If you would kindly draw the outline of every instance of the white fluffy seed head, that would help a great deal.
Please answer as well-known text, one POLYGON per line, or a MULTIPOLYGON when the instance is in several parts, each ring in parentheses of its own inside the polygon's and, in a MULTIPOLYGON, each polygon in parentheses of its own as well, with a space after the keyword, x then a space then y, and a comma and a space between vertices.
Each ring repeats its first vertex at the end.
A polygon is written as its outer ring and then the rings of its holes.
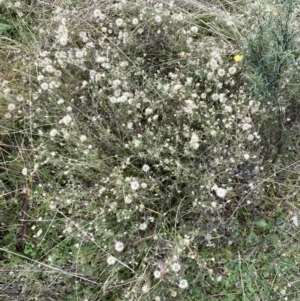
POLYGON ((118 252, 122 252, 124 249, 124 243, 119 241, 116 241, 115 246, 115 250, 118 252))

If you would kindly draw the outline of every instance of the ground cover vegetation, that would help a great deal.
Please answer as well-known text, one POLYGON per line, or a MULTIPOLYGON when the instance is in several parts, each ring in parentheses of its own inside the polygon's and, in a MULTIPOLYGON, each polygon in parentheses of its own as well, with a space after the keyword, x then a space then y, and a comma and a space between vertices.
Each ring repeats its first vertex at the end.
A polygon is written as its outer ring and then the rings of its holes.
POLYGON ((85 301, 108 300, 189 300, 246 300, 300 300, 300 245, 298 221, 299 213, 300 136, 299 1, 179 0, 174 1, 118 0, 92 0, 18 1, 0 1, 0 81, 0 300, 78 300, 85 301))

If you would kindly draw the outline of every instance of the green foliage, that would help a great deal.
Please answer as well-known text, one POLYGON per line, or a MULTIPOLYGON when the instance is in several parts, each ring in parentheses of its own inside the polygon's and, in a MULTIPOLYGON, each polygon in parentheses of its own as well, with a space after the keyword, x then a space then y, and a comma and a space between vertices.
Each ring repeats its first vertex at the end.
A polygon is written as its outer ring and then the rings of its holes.
POLYGON ((278 101, 282 87, 287 79, 283 72, 287 71, 292 72, 291 69, 293 69, 299 54, 299 44, 297 38, 298 34, 292 24, 296 7, 296 1, 285 1, 284 5, 280 5, 278 8, 274 7, 274 10, 261 7, 258 11, 256 21, 258 26, 253 36, 248 39, 247 50, 247 62, 255 74, 254 77, 258 79, 257 85, 253 85, 255 94, 262 97, 262 101, 271 101, 273 107, 277 107, 281 104, 278 101))
POLYGON ((296 7, 289 1, 268 5, 272 13, 266 14, 264 6, 256 7, 246 1, 215 1, 211 3, 169 3, 137 1, 78 1, 56 1, 55 7, 44 3, 5 3, 3 24, 13 26, 3 33, 3 57, 5 61, 1 70, 0 169, 0 286, 0 298, 7 300, 130 300, 252 300, 299 300, 299 242, 297 225, 299 212, 299 130, 297 70, 296 7), (252 24, 257 25, 257 31, 253 31, 252 24), (5 44, 9 35, 11 45, 5 44))
POLYGON ((270 145, 275 146, 276 154, 264 155, 267 159, 271 158, 272 162, 276 162, 278 154, 286 153, 286 147, 290 142, 288 135, 290 125, 289 121, 298 119, 298 113, 300 104, 297 96, 299 84, 299 38, 298 27, 295 22, 299 6, 297 2, 292 0, 288 0, 283 2, 278 1, 275 5, 258 5, 255 15, 255 22, 253 25, 254 30, 247 39, 246 47, 247 59, 245 62, 248 68, 247 76, 251 85, 251 91, 255 97, 268 106, 268 116, 263 122, 261 129, 261 134, 267 141, 265 148, 265 153, 272 153, 270 145))
POLYGON ((6 32, 12 28, 12 26, 4 23, 0 23, 0 34, 2 35, 6 33, 6 32))
POLYGON ((0 6, 1 21, 0 26, 0 35, 3 35, 11 38, 15 38, 18 32, 17 28, 20 24, 20 19, 16 12, 5 7, 1 5, 0 6))
POLYGON ((34 12, 31 8, 26 1, 22 2, 16 1, 17 5, 10 5, 10 2, 0 4, 0 16, 1 14, 0 22, 0 36, 3 36, 15 41, 21 41, 28 40, 32 39, 31 33, 31 29, 34 25, 35 21, 35 17, 34 12))

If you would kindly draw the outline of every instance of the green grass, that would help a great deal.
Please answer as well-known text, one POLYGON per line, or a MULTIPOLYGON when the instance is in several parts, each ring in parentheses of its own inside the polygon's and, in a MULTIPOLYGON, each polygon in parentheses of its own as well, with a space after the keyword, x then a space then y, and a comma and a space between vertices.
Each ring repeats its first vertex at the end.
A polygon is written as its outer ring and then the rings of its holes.
POLYGON ((0 300, 78 300, 83 301, 120 300, 239 300, 243 301, 298 300, 300 296, 299 247, 299 136, 298 63, 299 50, 297 3, 291 0, 252 5, 250 1, 179 1, 170 6, 157 1, 83 1, 25 2, 7 1, 0 4, 3 17, 0 23, 1 75, 0 111, 0 300))

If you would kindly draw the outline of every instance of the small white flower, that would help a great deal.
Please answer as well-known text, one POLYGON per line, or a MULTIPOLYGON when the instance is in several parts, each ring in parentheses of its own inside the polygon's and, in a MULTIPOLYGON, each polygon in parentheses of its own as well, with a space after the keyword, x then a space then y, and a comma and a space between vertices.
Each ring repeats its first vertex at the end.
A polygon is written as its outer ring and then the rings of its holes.
POLYGON ((199 138, 197 134, 196 133, 192 133, 191 140, 190 139, 190 144, 193 149, 197 149, 199 148, 199 144, 198 141, 199 143, 199 138))
POLYGON ((191 77, 187 77, 186 80, 186 85, 191 86, 193 81, 193 78, 191 77))
POLYGON ((214 137, 217 135, 217 131, 213 130, 211 130, 210 135, 214 137))
POLYGON ((207 75, 207 79, 208 81, 212 80, 212 79, 214 75, 214 73, 213 72, 209 72, 207 75))
POLYGON ((102 62, 101 67, 107 70, 109 70, 111 68, 111 64, 107 63, 103 63, 102 62))
POLYGON ((142 290, 143 293, 145 293, 149 292, 150 288, 148 284, 144 284, 146 285, 143 285, 142 290))
POLYGON ((192 26, 190 29, 191 32, 196 33, 198 32, 198 27, 196 26, 192 26))
POLYGON ((187 280, 183 279, 182 278, 179 282, 178 286, 183 289, 186 289, 188 287, 188 283, 187 280))
POLYGON ((58 133, 59 132, 55 129, 52 129, 49 134, 50 134, 51 137, 55 137, 58 133))
POLYGON ((116 25, 119 27, 121 27, 123 24, 124 23, 122 19, 120 18, 119 17, 116 21, 116 25))
POLYGON ((27 176, 28 172, 28 170, 25 166, 22 170, 22 174, 25 176, 27 176))
POLYGON ((118 96, 117 101, 119 103, 123 103, 127 101, 127 96, 125 95, 123 95, 119 97, 118 96))
POLYGON ((54 71, 54 69, 52 65, 48 65, 45 67, 45 71, 49 73, 53 73, 54 71))
POLYGON ((131 200, 133 199, 128 196, 125 196, 125 200, 124 198, 126 204, 128 204, 132 203, 133 200, 131 200))
POLYGON ((67 33, 63 35, 59 38, 59 43, 63 46, 67 45, 68 39, 68 33, 67 33))
POLYGON ((250 155, 246 153, 245 155, 244 153, 244 158, 245 160, 249 160, 250 156, 250 155))
POLYGON ((158 279, 159 278, 161 278, 161 272, 159 270, 155 270, 157 271, 154 271, 154 277, 158 279))
POLYGON ((182 109, 188 114, 192 114, 194 109, 197 109, 198 106, 194 103, 195 102, 189 99, 188 99, 186 100, 185 101, 186 105, 187 106, 182 109))
POLYGON ((67 115, 63 117, 59 122, 59 124, 64 123, 67 127, 69 125, 72 120, 72 117, 69 115, 67 115))
POLYGON ((80 32, 79 35, 82 39, 83 38, 87 36, 87 33, 85 32, 80 32))
POLYGON ((162 19, 158 14, 157 17, 156 15, 154 19, 155 21, 155 22, 159 23, 163 20, 162 19))
POLYGON ((232 107, 231 106, 227 106, 227 104, 224 108, 224 111, 228 113, 231 113, 232 111, 232 107))
POLYGON ((291 219, 294 225, 298 227, 298 218, 295 214, 291 219))
POLYGON ((286 290, 284 289, 283 288, 280 292, 281 295, 285 295, 286 294, 286 290))
POLYGON ((136 18, 135 17, 132 21, 133 26, 134 25, 137 25, 139 22, 140 21, 136 18))
POLYGON ((81 50, 77 50, 75 53, 75 57, 78 58, 82 58, 84 56, 84 52, 81 50))
POLYGON ((147 183, 143 182, 141 184, 141 188, 144 189, 146 189, 148 187, 147 183))
POLYGON ((132 181, 130 184, 132 190, 137 190, 138 189, 140 185, 139 185, 138 181, 132 181))
POLYGON ((60 86, 60 83, 56 82, 53 80, 49 83, 49 87, 50 89, 57 88, 60 86))
POLYGON ((247 136, 247 140, 249 141, 253 141, 254 139, 254 135, 250 134, 247 136))
POLYGON ((224 93, 220 93, 219 95, 219 99, 220 103, 225 103, 227 99, 225 94, 224 93))
POLYGON ((85 135, 81 135, 80 137, 80 141, 83 142, 85 142, 87 140, 87 136, 85 135))
POLYGON ((123 68, 128 66, 130 64, 126 61, 122 61, 118 64, 121 65, 119 66, 123 68))
POLYGON ((174 88, 174 92, 175 92, 179 91, 182 87, 182 85, 180 84, 176 84, 175 86, 174 84, 173 90, 174 88))
POLYGON ((182 13, 180 11, 180 13, 173 15, 174 19, 178 21, 182 21, 184 18, 182 13))
POLYGON ((119 241, 116 241, 115 246, 116 247, 114 247, 117 252, 122 252, 124 249, 124 243, 119 241))
POLYGON ((68 140, 70 137, 69 131, 68 133, 67 130, 63 128, 62 130, 63 134, 63 138, 66 140, 68 140))
POLYGON ((139 229, 143 231, 146 230, 147 226, 147 223, 143 223, 139 225, 139 229))
POLYGON ((22 102, 24 100, 24 96, 22 95, 18 95, 16 98, 18 102, 22 102))
POLYGON ((55 210, 56 206, 56 204, 51 201, 49 205, 49 207, 51 210, 55 210))
POLYGON ((212 96, 212 100, 217 101, 219 99, 219 95, 215 93, 213 94, 212 94, 211 98, 212 96))
POLYGON ((223 188, 217 187, 215 190, 217 196, 221 198, 225 198, 226 194, 227 194, 227 190, 223 188))
POLYGON ((9 88, 5 88, 3 91, 4 96, 5 95, 8 95, 11 91, 11 89, 9 88))
POLYGON ((7 108, 9 110, 7 111, 11 111, 15 110, 16 106, 14 105, 16 104, 10 103, 7 108))
POLYGON ((145 164, 144 164, 142 168, 142 169, 144 172, 148 172, 150 169, 149 165, 145 164))
POLYGON ((112 86, 114 88, 116 88, 121 85, 122 82, 118 79, 114 80, 113 79, 112 86))
POLYGON ((43 231, 41 230, 43 229, 39 229, 35 236, 38 237, 42 234, 43 231))
POLYGON ((110 265, 114 265, 116 262, 116 258, 110 255, 109 255, 107 259, 107 264, 110 265))
POLYGON ((111 96, 110 98, 109 96, 109 101, 112 103, 117 103, 117 98, 113 96, 111 96))
POLYGON ((145 113, 145 115, 149 115, 153 113, 153 110, 150 108, 146 108, 145 113))
POLYGON ((243 123, 242 125, 242 129, 245 131, 250 130, 248 129, 252 128, 252 125, 247 123, 243 123))
POLYGON ((224 69, 219 69, 218 72, 217 71, 219 77, 223 77, 226 73, 224 69))
POLYGON ((48 83, 45 82, 41 84, 41 89, 43 90, 47 90, 49 87, 48 83))
POLYGON ((107 188, 103 187, 99 189, 98 194, 101 195, 103 194, 106 189, 107 188))
POLYGON ((218 64, 216 60, 214 59, 212 59, 209 63, 210 66, 212 70, 216 70, 218 68, 218 64))
MULTIPOLYGON (((106 62, 107 58, 106 60, 106 57, 102 56, 97 56, 96 55, 95 60, 97 63, 102 63, 106 62)), ((94 74, 90 74, 91 77, 94 77, 96 75, 94 74)))
POLYGON ((205 99, 207 95, 205 94, 207 93, 201 93, 200 97, 202 98, 200 99, 205 99))
POLYGON ((173 271, 177 273, 178 272, 181 270, 181 265, 178 263, 173 263, 172 268, 173 271))
POLYGON ((234 74, 236 73, 236 68, 233 66, 228 69, 229 74, 233 75, 234 74))
POLYGON ((94 17, 97 18, 101 16, 101 11, 99 9, 95 9, 93 13, 94 17))

